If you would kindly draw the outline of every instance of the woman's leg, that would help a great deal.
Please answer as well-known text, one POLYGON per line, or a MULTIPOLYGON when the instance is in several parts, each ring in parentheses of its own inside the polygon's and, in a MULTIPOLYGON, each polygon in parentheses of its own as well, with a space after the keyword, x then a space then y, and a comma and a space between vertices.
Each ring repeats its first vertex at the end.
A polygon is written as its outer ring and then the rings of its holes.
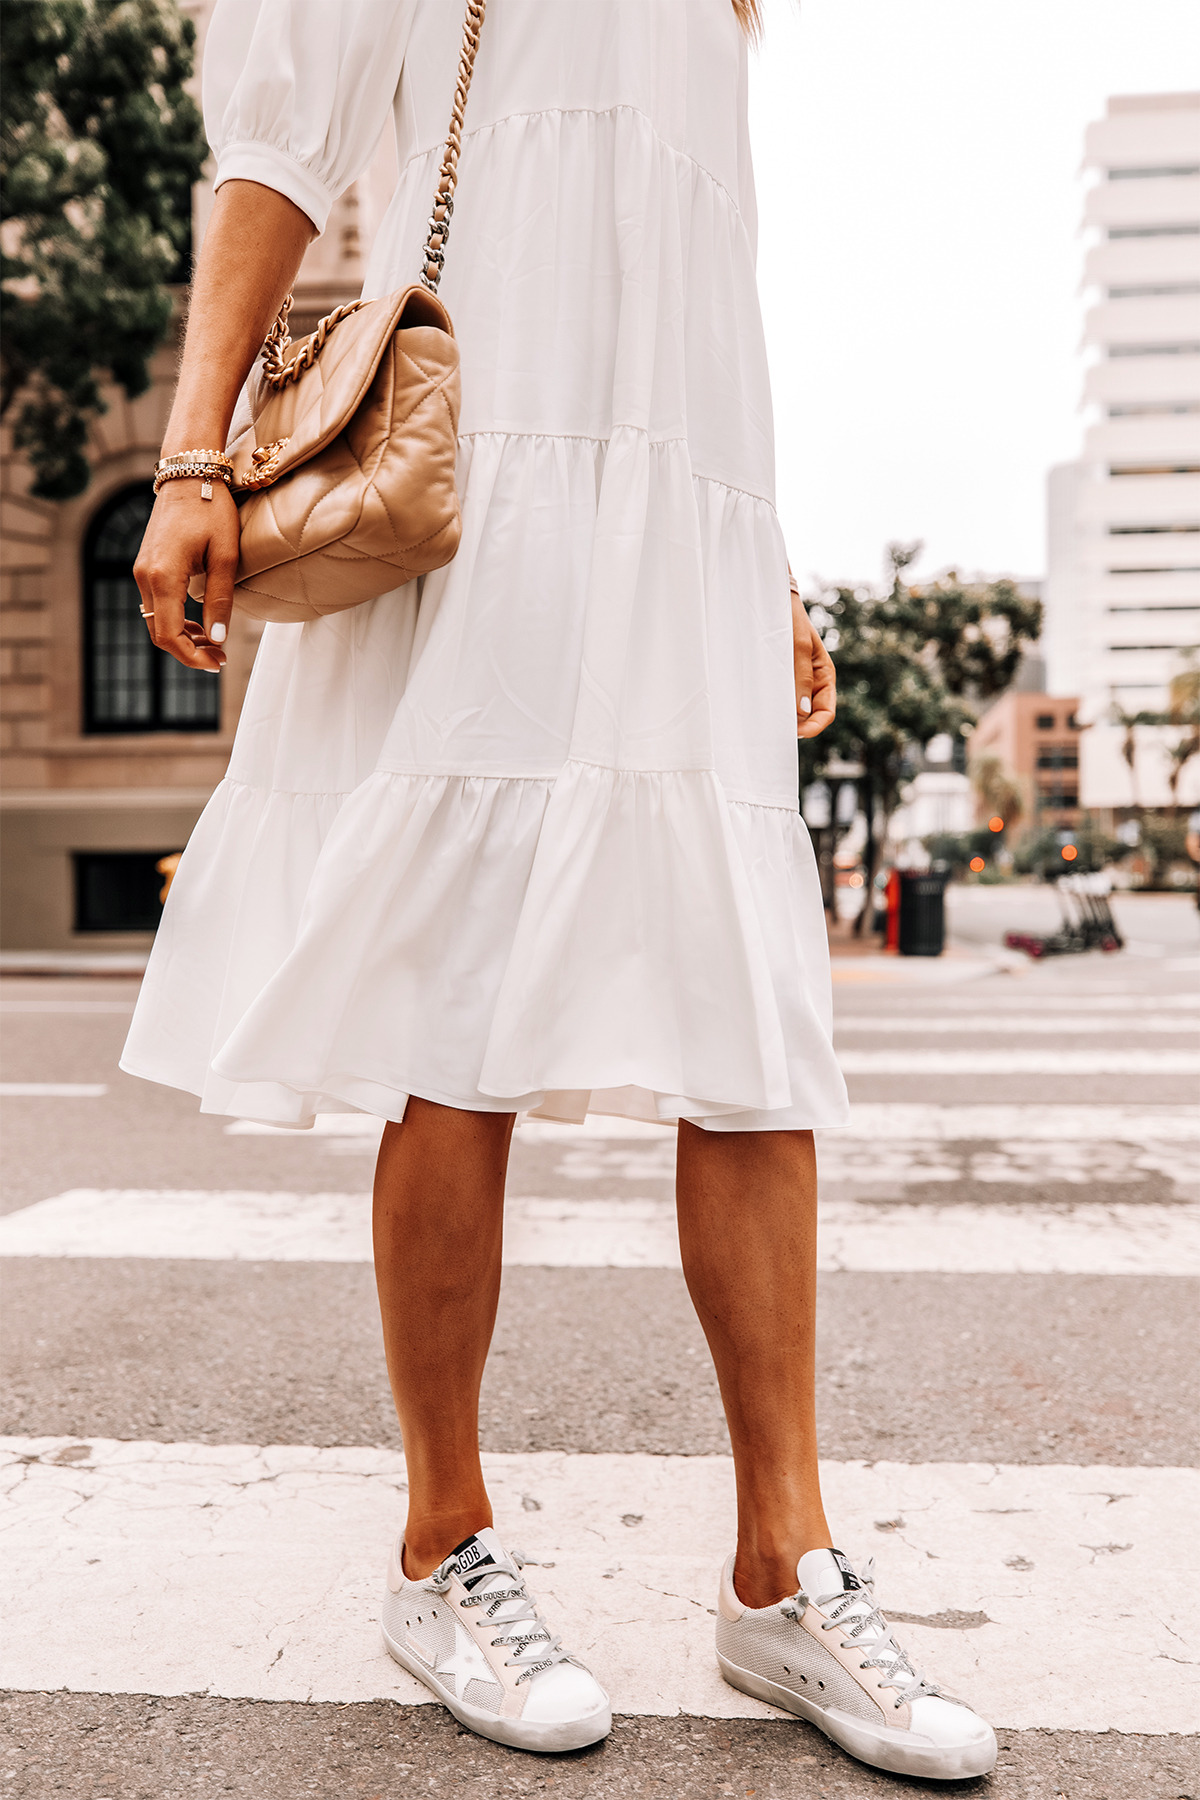
POLYGON ((430 1572, 464 1539, 493 1522, 477 1446, 479 1389, 494 1325, 500 1285, 504 1186, 514 1115, 458 1110, 411 1097, 403 1123, 385 1126, 374 1185, 374 1255, 388 1370, 403 1439, 409 1488, 404 1571, 414 1580, 430 1572))
POLYGON ((815 1416, 816 1170, 812 1132, 708 1132, 681 1121, 678 1140, 677 1209, 684 1274, 714 1359, 731 1438, 737 1483, 738 1539, 733 1582, 742 1604, 755 1608, 771 1605, 795 1591, 797 1562, 802 1553, 832 1544, 820 1494, 815 1416))

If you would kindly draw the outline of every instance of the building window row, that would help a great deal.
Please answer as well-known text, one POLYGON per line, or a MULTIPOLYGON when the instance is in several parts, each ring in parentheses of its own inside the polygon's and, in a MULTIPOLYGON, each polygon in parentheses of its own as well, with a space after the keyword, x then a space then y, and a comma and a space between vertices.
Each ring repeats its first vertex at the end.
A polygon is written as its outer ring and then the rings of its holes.
POLYGON ((1107 407, 1107 418, 1135 417, 1158 417, 1184 415, 1200 413, 1200 402, 1156 402, 1150 403, 1115 404, 1107 407))
POLYGON ((1079 805, 1078 786, 1077 782, 1072 786, 1049 785, 1039 788, 1039 799, 1041 807, 1045 810, 1074 810, 1079 805))
POLYGON ((1152 476, 1190 474, 1200 473, 1200 463, 1147 463, 1145 464, 1126 464, 1110 465, 1107 472, 1110 477, 1116 478, 1132 476, 1152 476))
POLYGON ((1110 614, 1165 614, 1173 617, 1200 614, 1200 606, 1193 604, 1184 603, 1176 605, 1151 604, 1110 606, 1105 610, 1110 614))
POLYGON ((1168 523, 1111 525, 1107 528, 1109 535, 1148 535, 1191 534, 1200 533, 1200 523, 1168 523))
POLYGON ((1186 236, 1200 236, 1200 223, 1192 224, 1160 225, 1140 227, 1116 227, 1108 229, 1107 236, 1109 240, 1117 240, 1141 238, 1156 238, 1186 236))
POLYGON ((1200 176, 1200 164, 1150 167, 1111 168, 1106 171, 1108 180, 1140 179, 1200 176))
POLYGON ((1042 746, 1037 750, 1036 767, 1040 770, 1076 770, 1079 766, 1079 757, 1077 746, 1042 746))
POLYGON ((1144 565, 1113 567, 1106 569, 1105 573, 1111 576, 1137 575, 1182 574, 1200 573, 1200 565, 1172 565, 1144 565))
POLYGON ((1107 354, 1109 358, 1121 358, 1139 356, 1167 356, 1200 354, 1200 341, 1194 341, 1174 344, 1165 343, 1120 345, 1108 345, 1107 354))
POLYGON ((1200 282, 1178 282, 1115 287, 1111 287, 1106 290, 1106 298, 1110 300, 1149 297, 1173 297, 1193 295, 1200 293, 1200 282))

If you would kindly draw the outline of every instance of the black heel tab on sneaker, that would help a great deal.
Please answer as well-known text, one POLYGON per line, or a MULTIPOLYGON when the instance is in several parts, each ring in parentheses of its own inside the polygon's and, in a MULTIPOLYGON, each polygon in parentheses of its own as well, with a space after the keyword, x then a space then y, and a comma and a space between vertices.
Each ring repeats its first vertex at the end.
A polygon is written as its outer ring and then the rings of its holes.
POLYGON ((862 1583, 853 1568, 849 1560, 842 1551, 831 1547, 830 1552, 841 1574, 844 1591, 861 1591, 862 1583))

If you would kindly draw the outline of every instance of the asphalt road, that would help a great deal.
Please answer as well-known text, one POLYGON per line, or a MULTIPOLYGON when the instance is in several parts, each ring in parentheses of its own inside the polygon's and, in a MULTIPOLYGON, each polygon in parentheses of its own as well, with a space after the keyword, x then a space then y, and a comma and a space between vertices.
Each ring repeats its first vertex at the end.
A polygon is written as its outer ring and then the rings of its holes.
POLYGON ((618 1724, 606 1746, 565 1758, 525 1758, 465 1735, 377 1652, 373 1607, 402 1476, 369 1267, 348 1233, 303 1238, 331 1194, 354 1220, 371 1181, 372 1135, 234 1132, 187 1097, 124 1077, 115 1067, 137 984, 130 979, 10 978, 0 984, 4 1084, 97 1093, 19 1092, 5 1099, 4 1224, 15 1232, 4 1268, 4 1524, 11 1597, 0 1725, 0 1783, 10 1796, 174 1800, 185 1795, 401 1797, 427 1793, 785 1797, 961 1792, 1022 1800, 1197 1800, 1200 1784, 1191 1679, 1200 1664, 1187 1472, 1196 1461, 1196 1074, 1200 1066, 1200 943, 1194 906, 1181 897, 1133 897, 1121 909, 1129 950, 1032 966, 995 955, 1003 927, 1033 925, 1054 903, 1044 891, 974 890, 954 897, 955 952, 937 964, 847 959, 834 971, 839 1034, 858 1120, 846 1142, 819 1146, 838 1254, 822 1276, 818 1401, 828 1481, 850 1554, 878 1558, 881 1600, 930 1672, 994 1717, 1003 1751, 994 1777, 940 1789, 863 1770, 811 1729, 725 1690, 706 1662, 716 1558, 726 1529, 727 1443, 712 1371, 677 1266, 638 1230, 671 1198, 670 1134, 520 1130, 509 1176, 514 1206, 552 1217, 544 1244, 507 1268, 481 1426, 502 1529, 531 1535, 555 1619, 613 1687, 618 1724), (284 1197, 300 1248, 259 1254, 205 1223, 207 1206, 233 1193, 284 1197), (150 1191, 168 1220, 189 1213, 194 1229, 173 1255, 131 1239, 131 1199, 150 1191), (590 1494, 604 1543, 595 1566, 572 1562, 590 1494))

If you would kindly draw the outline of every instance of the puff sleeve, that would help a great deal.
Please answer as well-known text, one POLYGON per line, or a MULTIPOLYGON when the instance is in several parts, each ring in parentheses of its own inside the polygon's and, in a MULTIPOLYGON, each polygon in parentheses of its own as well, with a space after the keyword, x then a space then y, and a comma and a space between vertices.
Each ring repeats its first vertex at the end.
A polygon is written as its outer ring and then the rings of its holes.
POLYGON ((202 84, 206 132, 217 161, 216 187, 231 179, 249 180, 274 189, 293 201, 322 233, 334 203, 368 165, 393 105, 417 0, 218 0, 206 38, 202 84))

